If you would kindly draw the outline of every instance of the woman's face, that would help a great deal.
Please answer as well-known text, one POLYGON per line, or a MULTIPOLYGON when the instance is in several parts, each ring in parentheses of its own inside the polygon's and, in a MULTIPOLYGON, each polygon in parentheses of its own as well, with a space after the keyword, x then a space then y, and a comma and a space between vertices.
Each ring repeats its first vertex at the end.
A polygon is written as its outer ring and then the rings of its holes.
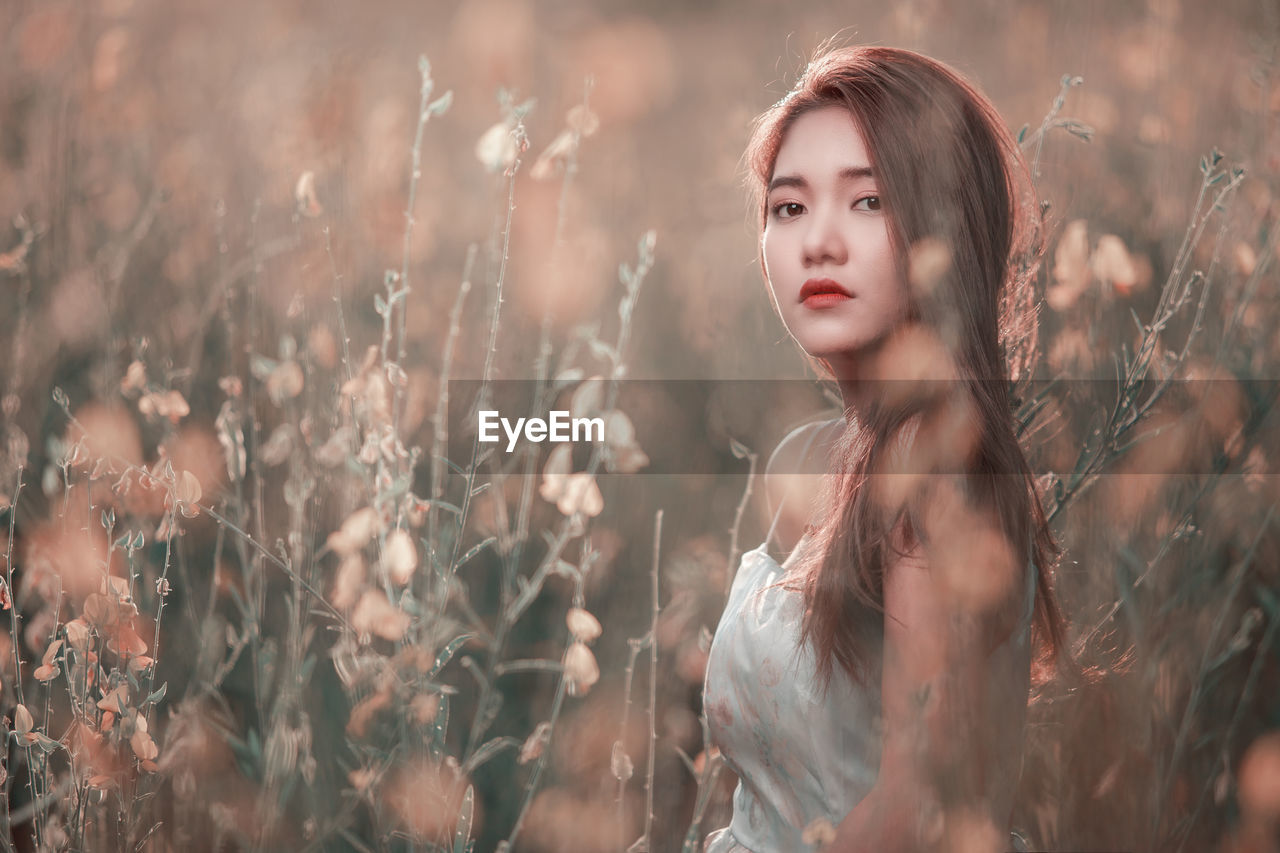
POLYGON ((850 113, 842 107, 830 106, 808 111, 796 118, 782 140, 767 193, 767 215, 762 241, 766 276, 788 331, 808 354, 828 360, 838 375, 851 373, 861 358, 872 352, 907 315, 907 289, 897 271, 886 218, 864 141, 850 113))

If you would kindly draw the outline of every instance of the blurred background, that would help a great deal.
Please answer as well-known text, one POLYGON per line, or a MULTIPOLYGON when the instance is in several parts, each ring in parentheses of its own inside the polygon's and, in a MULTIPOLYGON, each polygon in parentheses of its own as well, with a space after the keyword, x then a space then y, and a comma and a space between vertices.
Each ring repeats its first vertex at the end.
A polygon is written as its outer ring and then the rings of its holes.
MULTIPOLYGON (((138 633, 149 647, 162 599, 154 682, 169 684, 150 721, 154 771, 89 785, 70 745, 39 764, 11 737, 6 782, 19 849, 55 849, 104 838, 72 829, 93 808, 122 810, 132 843, 167 849, 425 849, 446 828, 414 817, 418 802, 439 797, 431 773, 398 777, 400 746, 424 735, 395 717, 405 696, 350 680, 333 660, 340 632, 323 626, 306 636, 281 604, 292 580, 253 558, 209 515, 181 519, 159 499, 112 498, 92 461, 106 454, 139 467, 167 459, 199 483, 192 502, 229 518, 234 504, 267 550, 285 539, 326 596, 340 597, 337 560, 325 537, 359 506, 367 471, 324 466, 322 448, 351 416, 341 406, 368 350, 383 342, 386 270, 405 271, 401 438, 428 449, 455 301, 466 278, 449 378, 533 379, 544 316, 556 371, 606 372, 583 341, 615 341, 626 324, 628 377, 767 381, 813 377, 772 311, 756 259, 756 212, 749 208, 741 160, 752 118, 787 92, 816 47, 830 37, 917 49, 955 66, 991 97, 1013 132, 1058 115, 1036 150, 1049 249, 1040 273, 1037 378, 1115 380, 1117 361, 1139 349, 1167 281, 1188 293, 1152 360, 1176 367, 1183 395, 1149 417, 1176 427, 1166 442, 1106 473, 1053 521, 1066 552, 1058 585, 1087 661, 1132 649, 1128 666, 1090 693, 1059 700, 1036 720, 1019 820, 1043 849, 1273 850, 1280 824, 1274 389, 1280 192, 1280 8, 1273 0, 1075 2, 973 0, 788 4, 770 1, 366 0, 364 3, 9 0, 0 7, 0 394, 8 455, 0 458, 0 516, 11 528, 11 595, 24 620, 5 641, 5 713, 17 720, 15 685, 26 681, 37 726, 60 741, 77 719, 66 689, 31 672, 97 583, 84 564, 135 570, 138 633), (433 99, 452 92, 421 132, 412 228, 405 236, 425 55, 433 99), (97 507, 117 506, 118 525, 147 532, 139 553, 107 550, 97 507), (637 265, 637 243, 654 232, 653 264, 627 311, 618 264, 637 265), (227 400, 252 434, 242 482, 228 464, 227 400), (289 688, 271 660, 291 644, 315 659, 289 688), (512 128, 520 115, 528 147, 512 180, 512 128), (30 790, 50 792, 54 803, 33 823, 30 790), (496 348, 488 348, 497 281, 503 279, 496 348), (1202 189, 1203 170, 1245 174, 1202 189), (169 544, 155 538, 165 519, 184 528, 169 544), (241 596, 253 588, 264 604, 247 619, 241 596), (288 484, 309 483, 304 513, 288 484), (82 434, 89 445, 81 459, 70 452, 82 434)), ((488 731, 517 742, 471 772, 476 850, 493 850, 521 819, 517 850, 624 850, 644 829, 649 670, 647 650, 628 676, 635 639, 649 631, 655 512, 663 510, 651 850, 679 850, 699 802, 696 770, 706 765, 698 714, 708 635, 716 626, 732 554, 761 542, 765 527, 758 482, 732 539, 754 452, 760 467, 780 437, 829 407, 817 382, 793 381, 768 407, 655 394, 632 403, 636 442, 650 455, 686 437, 722 449, 698 477, 602 474, 589 543, 600 555, 579 585, 555 575, 507 638, 508 659, 561 658, 567 640, 565 608, 589 609, 604 627, 592 650, 600 679, 565 698, 555 675, 534 671, 508 676, 488 731), (617 741, 636 764, 618 805, 617 741), (543 759, 533 732, 560 715, 543 759)), ((1068 475, 1113 400, 1076 393, 1028 444, 1035 470, 1068 475)), ((446 755, 470 754, 482 645, 469 645, 437 674, 455 692, 452 722, 440 733, 446 755)), ((460 573, 475 619, 488 622, 502 606, 500 561, 481 557, 460 573)), ((476 502, 466 547, 506 524, 524 479, 516 475, 476 502)), ((728 823, 731 773, 706 793, 702 833, 728 823)), ((562 516, 554 501, 533 497, 530 556, 562 516)))

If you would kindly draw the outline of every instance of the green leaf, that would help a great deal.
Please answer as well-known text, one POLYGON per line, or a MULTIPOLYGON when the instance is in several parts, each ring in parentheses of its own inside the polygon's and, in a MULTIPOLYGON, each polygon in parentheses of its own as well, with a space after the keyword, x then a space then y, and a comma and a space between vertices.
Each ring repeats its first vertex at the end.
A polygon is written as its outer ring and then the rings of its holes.
POLYGON ((431 500, 429 499, 425 502, 430 506, 434 506, 445 510, 456 516, 460 517, 462 513, 461 509, 455 505, 446 501, 440 500, 431 500))
POLYGON ((1144 325, 1135 310, 1131 306, 1129 309, 1131 316, 1134 321, 1140 336, 1146 336, 1146 331, 1144 325))
POLYGON ((431 670, 426 677, 428 681, 433 680, 465 642, 476 637, 474 633, 469 632, 460 635, 451 640, 438 655, 431 670))
POLYGON ((447 730, 449 713, 449 701, 447 695, 441 694, 436 716, 433 727, 432 742, 432 756, 438 755, 444 751, 445 745, 445 738, 447 730))
POLYGON ((433 115, 439 116, 446 112, 452 104, 453 96, 452 90, 448 90, 444 94, 434 101, 428 107, 428 112, 433 115))
POLYGON ((47 755, 61 748, 61 744, 57 741, 37 732, 35 735, 36 739, 33 745, 37 747, 47 755))
POLYGON ((247 736, 246 746, 248 755, 252 757, 255 761, 261 757, 261 742, 256 729, 250 729, 247 736))
POLYGON ((460 808, 454 838, 453 853, 465 853, 469 848, 469 840, 473 816, 474 802, 474 793, 473 786, 468 785, 460 808))
POLYGON ((1029 124, 1024 124, 1020 129, 1017 134, 1016 142, 1021 145, 1024 140, 1029 129, 1029 124))
POLYGON ((730 449, 734 456, 739 459, 744 459, 750 457, 750 450, 743 444, 736 439, 730 438, 730 449))
POLYGON ((149 695, 145 701, 150 704, 157 704, 163 699, 167 692, 167 682, 164 682, 160 687, 149 695))
POLYGON ((466 564, 471 559, 484 549, 496 543, 498 537, 491 536, 474 546, 466 552, 459 562, 459 566, 466 564))
POLYGON ((466 477, 466 471, 446 457, 439 455, 434 455, 433 458, 443 462, 457 474, 466 477))
POLYGON ((477 768, 493 758, 505 748, 519 748, 523 743, 516 738, 504 736, 491 739, 480 747, 467 761, 463 766, 466 773, 470 774, 477 768))

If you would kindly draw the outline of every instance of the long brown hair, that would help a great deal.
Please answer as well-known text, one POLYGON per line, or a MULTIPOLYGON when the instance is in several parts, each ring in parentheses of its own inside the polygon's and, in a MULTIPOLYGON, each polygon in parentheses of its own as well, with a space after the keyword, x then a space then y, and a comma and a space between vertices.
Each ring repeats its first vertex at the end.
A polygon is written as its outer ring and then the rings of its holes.
MULTIPOLYGON (((1033 477, 1016 434, 1008 380, 1030 369, 1035 327, 1033 277, 1044 249, 1035 190, 1017 145, 990 101, 954 70, 933 59, 905 49, 861 46, 820 50, 789 94, 757 119, 746 156, 751 186, 759 206, 762 261, 768 186, 782 141, 798 115, 834 105, 849 110, 867 145, 900 274, 909 284, 908 321, 894 340, 925 350, 934 370, 952 381, 891 383, 850 423, 836 449, 838 469, 827 480, 822 514, 810 547, 797 563, 796 575, 806 603, 801 640, 812 645, 821 679, 828 685, 835 664, 864 685, 875 675, 883 629, 884 571, 890 549, 900 555, 914 543, 985 529, 980 561, 959 569, 979 608, 1002 616, 990 622, 996 637, 1009 633, 1028 555, 1037 570, 1034 629, 1038 680, 1073 663, 1063 652, 1065 624, 1050 582, 1061 551, 1050 530, 1033 477), (937 513, 944 505, 958 510, 947 524, 937 513), (992 567, 1001 553, 1009 571, 992 567)), ((828 379, 833 375, 826 361, 815 362, 828 379)))

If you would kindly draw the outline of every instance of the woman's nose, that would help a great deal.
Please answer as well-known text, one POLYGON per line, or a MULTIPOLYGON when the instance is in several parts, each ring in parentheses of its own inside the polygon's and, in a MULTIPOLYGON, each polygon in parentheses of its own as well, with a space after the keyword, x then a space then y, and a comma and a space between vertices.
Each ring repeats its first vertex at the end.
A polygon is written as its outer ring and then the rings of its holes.
POLYGON ((840 230, 833 214, 829 212, 816 212, 810 215, 803 245, 804 263, 810 266, 825 263, 844 264, 848 257, 848 248, 845 237, 840 230))

